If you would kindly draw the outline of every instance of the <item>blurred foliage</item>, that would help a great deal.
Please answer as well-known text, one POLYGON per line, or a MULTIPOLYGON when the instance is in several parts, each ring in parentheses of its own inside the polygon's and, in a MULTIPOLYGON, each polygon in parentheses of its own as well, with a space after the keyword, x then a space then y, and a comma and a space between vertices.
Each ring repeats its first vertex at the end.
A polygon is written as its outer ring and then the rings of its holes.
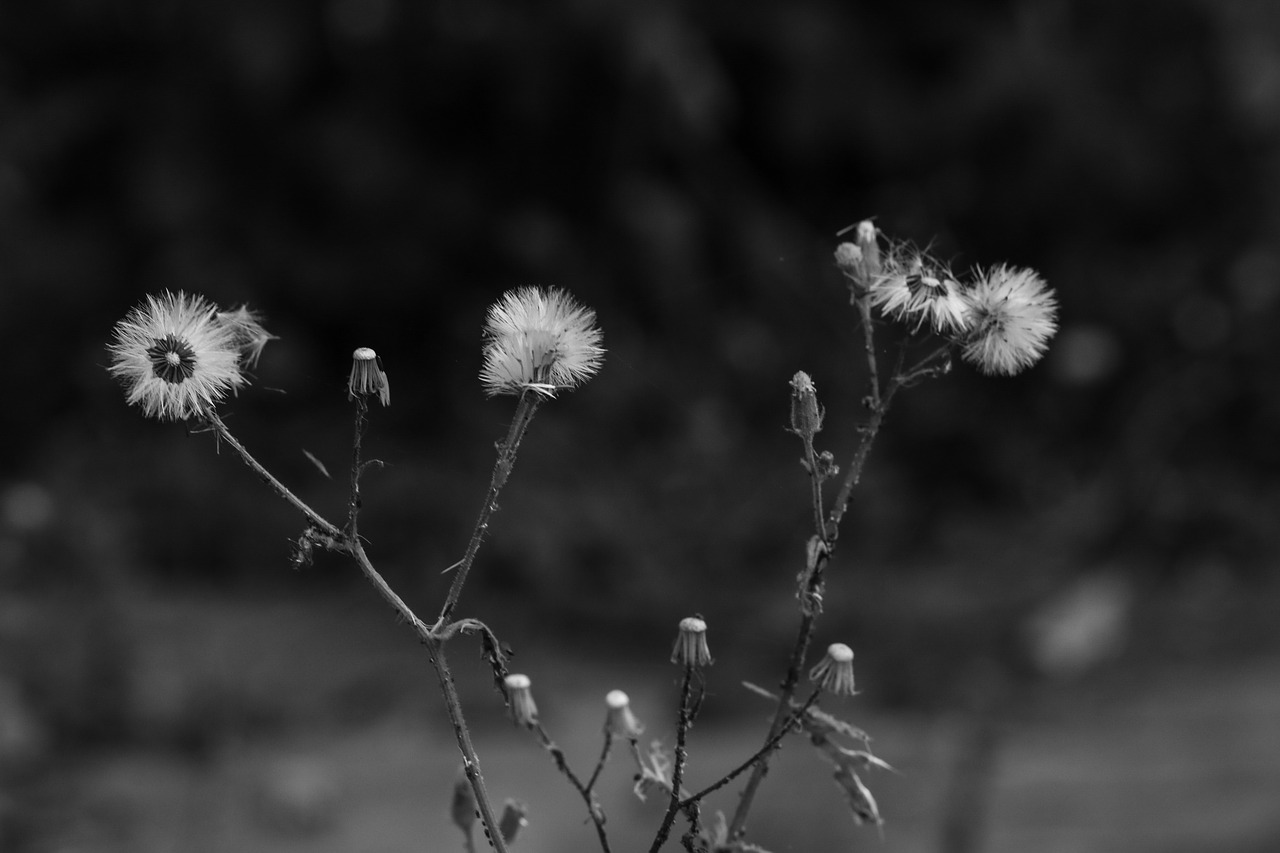
POLYGON ((545 612, 668 624, 671 607, 755 607, 798 568, 808 511, 795 441, 785 434, 788 377, 801 367, 813 374, 829 418, 820 443, 845 460, 852 451, 864 379, 853 315, 830 257, 840 228, 872 214, 886 234, 928 245, 961 268, 1004 261, 1039 268, 1061 296, 1063 328, 1046 363, 1014 380, 986 380, 965 369, 900 397, 848 523, 841 553, 899 565, 950 552, 958 570, 982 563, 992 608, 1010 607, 1008 578, 1049 579, 1107 563, 1159 578, 1221 570, 1245 583, 1271 567, 1280 399, 1274 332, 1279 311, 1280 13, 1267 3, 1147 0, 852 4, 827 1, 706 3, 299 0, 171 3, 61 0, 0 6, 0 328, 10 345, 0 456, 7 498, 0 577, 13 585, 97 576, 101 565, 142 566, 163 577, 279 577, 300 523, 211 441, 128 411, 103 369, 109 328, 145 292, 177 287, 264 310, 275 334, 254 388, 229 404, 232 429, 310 500, 337 514, 344 497, 304 459, 305 448, 341 477, 349 427, 343 384, 352 348, 375 346, 391 374, 395 406, 376 413, 369 446, 391 466, 368 477, 365 530, 393 581, 429 597, 464 543, 509 403, 483 400, 476 377, 483 310, 504 289, 524 282, 564 286, 598 311, 610 352, 602 376, 538 416, 478 575, 545 612))

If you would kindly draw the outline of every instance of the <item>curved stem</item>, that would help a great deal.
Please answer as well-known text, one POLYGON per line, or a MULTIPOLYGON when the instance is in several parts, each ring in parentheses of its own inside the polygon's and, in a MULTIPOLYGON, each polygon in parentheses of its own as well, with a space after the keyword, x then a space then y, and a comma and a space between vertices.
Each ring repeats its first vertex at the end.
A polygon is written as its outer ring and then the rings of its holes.
POLYGON ((343 532, 337 527, 320 515, 299 498, 286 486, 259 463, 239 441, 235 438, 217 413, 211 409, 204 415, 220 439, 233 448, 256 474, 279 495, 303 514, 311 524, 318 528, 321 532, 336 540, 343 539, 343 532))
POLYGON ((488 527, 489 520, 496 507, 497 496, 506 482, 514 465, 518 449, 528 425, 536 411, 541 398, 536 392, 525 391, 520 398, 505 441, 498 446, 498 455, 487 492, 466 550, 462 559, 456 566, 456 573, 435 627, 440 627, 447 623, 460 597, 462 589, 488 527))

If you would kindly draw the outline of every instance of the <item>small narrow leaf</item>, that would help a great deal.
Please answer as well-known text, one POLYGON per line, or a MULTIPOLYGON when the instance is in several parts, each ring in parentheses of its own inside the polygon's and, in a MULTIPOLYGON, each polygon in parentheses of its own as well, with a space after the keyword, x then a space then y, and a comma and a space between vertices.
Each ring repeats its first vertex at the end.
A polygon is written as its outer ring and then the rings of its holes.
POLYGON ((326 479, 332 479, 332 478, 325 465, 314 455, 305 449, 302 449, 302 452, 307 458, 319 471, 326 479))

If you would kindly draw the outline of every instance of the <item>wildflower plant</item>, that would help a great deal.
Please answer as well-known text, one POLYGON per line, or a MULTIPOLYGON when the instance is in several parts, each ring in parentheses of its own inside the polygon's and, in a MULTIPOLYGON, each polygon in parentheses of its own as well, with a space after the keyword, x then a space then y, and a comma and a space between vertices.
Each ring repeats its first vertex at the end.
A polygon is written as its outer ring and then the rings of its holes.
POLYGON ((634 794, 665 803, 649 852, 658 853, 682 818, 681 845, 690 853, 750 853, 764 849, 748 838, 748 819, 772 757, 791 733, 802 733, 826 764, 856 824, 883 824, 876 801, 863 776, 890 766, 871 752, 868 734, 818 706, 823 696, 844 700, 854 696, 853 648, 833 642, 816 662, 809 654, 822 615, 828 576, 844 518, 874 442, 898 391, 950 371, 953 353, 986 375, 1013 375, 1040 359, 1056 329, 1057 301, 1036 272, 1003 265, 957 277, 946 265, 907 245, 885 243, 870 220, 854 225, 854 240, 839 244, 834 255, 860 324, 867 372, 866 419, 846 430, 855 444, 843 472, 832 451, 817 448, 819 434, 829 428, 813 376, 801 370, 791 379, 789 428, 800 440, 813 522, 794 581, 798 624, 777 694, 747 682, 744 688, 773 705, 772 718, 758 746, 714 781, 692 791, 685 787, 689 734, 703 704, 712 663, 706 621, 699 615, 681 619, 669 659, 680 671, 680 696, 674 711, 674 748, 657 739, 643 749, 639 741, 645 731, 623 690, 608 692, 600 751, 590 774, 579 774, 550 735, 533 699, 531 677, 507 671, 505 648, 490 625, 454 614, 527 430, 540 406, 585 383, 600 370, 605 352, 594 312, 561 290, 526 287, 506 293, 490 308, 483 329, 481 386, 490 397, 515 396, 515 409, 462 557, 442 571, 452 574, 449 589, 433 622, 420 618, 377 571, 358 532, 361 479, 379 461, 362 458, 371 398, 390 405, 390 386, 380 358, 367 346, 354 350, 347 391, 355 412, 347 518, 334 522, 316 512, 259 463, 228 429, 217 408, 242 387, 271 339, 260 316, 245 306, 223 311, 202 297, 178 292, 149 296, 116 325, 109 347, 111 374, 123 385, 127 402, 161 421, 187 421, 212 432, 303 517, 305 526, 294 542, 294 565, 308 564, 317 548, 347 555, 427 650, 463 761, 447 808, 471 852, 476 822, 494 850, 503 853, 528 821, 527 807, 509 798, 500 813, 493 804, 455 683, 445 647, 463 634, 478 637, 495 685, 515 724, 531 733, 580 797, 603 853, 611 853, 611 842, 597 788, 616 745, 624 745, 634 765, 634 794), (909 344, 931 338, 925 357, 909 364, 906 356, 914 347, 901 346, 891 371, 881 370, 878 334, 896 324, 909 344), (704 821, 702 806, 707 797, 743 779, 734 811, 704 821), (813 686, 800 698, 805 673, 813 686))

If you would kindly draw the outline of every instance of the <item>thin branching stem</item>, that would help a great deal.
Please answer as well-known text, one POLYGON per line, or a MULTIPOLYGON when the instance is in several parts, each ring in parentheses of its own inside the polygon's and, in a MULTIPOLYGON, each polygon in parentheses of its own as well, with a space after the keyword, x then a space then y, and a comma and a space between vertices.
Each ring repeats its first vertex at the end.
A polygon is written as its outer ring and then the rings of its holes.
POLYGON ((344 537, 341 530, 323 517, 304 502, 254 458, 239 440, 235 438, 217 413, 211 409, 204 413, 206 419, 221 441, 225 442, 237 452, 245 463, 249 467, 269 486, 281 497, 297 509, 321 532, 334 540, 340 540, 344 537))
POLYGON ((588 791, 593 790, 596 783, 610 755, 613 743, 614 737, 608 730, 604 732, 602 749, 596 764, 590 777, 586 785, 588 791))
MULTIPOLYGON (((841 521, 846 511, 853 490, 859 481, 873 442, 883 422, 893 395, 900 383, 895 379, 882 396, 873 322, 869 298, 864 295, 854 301, 860 315, 868 373, 868 392, 866 403, 871 413, 869 422, 860 429, 860 441, 841 487, 824 521, 819 514, 816 520, 816 533, 827 547, 827 558, 834 549, 841 521)), ((815 631, 818 612, 815 608, 802 608, 800 621, 784 678, 780 685, 781 693, 765 740, 766 744, 780 740, 786 729, 791 707, 807 653, 815 631)), ((729 837, 734 840, 742 836, 757 792, 769 768, 770 750, 763 750, 765 755, 753 764, 752 771, 742 792, 729 826, 729 837)), ((802 595, 820 591, 826 562, 824 558, 814 566, 802 595)))
POLYGON ((525 391, 520 398, 506 438, 498 447, 498 455, 487 492, 470 539, 463 557, 456 566, 454 577, 436 624, 437 629, 446 624, 458 602, 464 585, 483 538, 487 531, 490 518, 497 505, 496 501, 512 470, 520 443, 528 426, 538 407, 541 397, 536 391, 525 391))
MULTIPOLYGON (((814 614, 804 614, 801 620, 784 679, 780 686, 781 694, 764 743, 779 741, 786 732, 791 702, 803 667, 803 663, 813 634, 816 618, 814 614)), ((758 789, 768 770, 768 759, 770 752, 766 751, 764 758, 754 763, 751 775, 743 790, 729 827, 730 839, 740 837, 745 828, 746 820, 758 789)), ((821 575, 816 570, 814 576, 821 575)))
POLYGON ((687 756, 686 743, 688 730, 692 722, 691 703, 691 687, 695 669, 695 665, 687 664, 684 668, 684 672, 681 685, 680 706, 676 734, 677 738, 672 776, 672 789, 667 809, 649 853, 656 853, 666 841, 682 800, 680 794, 687 756))
POLYGON ((713 784, 681 800, 679 805, 682 810, 700 801, 729 783, 753 766, 767 758, 778 746, 799 720, 819 698, 820 690, 815 689, 802 705, 793 709, 779 731, 772 737, 753 755, 713 784))
MULTIPOLYGON (((496 852, 505 853, 505 844, 502 840, 483 781, 478 760, 443 650, 444 643, 454 632, 446 631, 436 635, 390 586, 373 565, 355 531, 354 505, 347 532, 342 531, 314 511, 260 464, 234 436, 215 412, 210 411, 206 416, 219 438, 234 449, 254 472, 284 499, 303 513, 312 525, 329 537, 328 547, 349 554, 378 593, 413 630, 428 649, 463 758, 464 769, 474 792, 483 825, 496 852)), ((358 501, 356 488, 361 465, 357 448, 353 453, 352 502, 358 501)), ((357 415, 356 442, 358 448, 361 425, 357 415)))
POLYGON ((537 723, 532 727, 543 747, 552 757, 558 769, 578 792, 586 804, 589 816, 596 830, 602 853, 612 853, 604 825, 605 821, 604 813, 595 801, 592 791, 599 766, 603 766, 603 756, 596 772, 585 786, 569 766, 563 751, 550 737, 541 723, 537 723))

